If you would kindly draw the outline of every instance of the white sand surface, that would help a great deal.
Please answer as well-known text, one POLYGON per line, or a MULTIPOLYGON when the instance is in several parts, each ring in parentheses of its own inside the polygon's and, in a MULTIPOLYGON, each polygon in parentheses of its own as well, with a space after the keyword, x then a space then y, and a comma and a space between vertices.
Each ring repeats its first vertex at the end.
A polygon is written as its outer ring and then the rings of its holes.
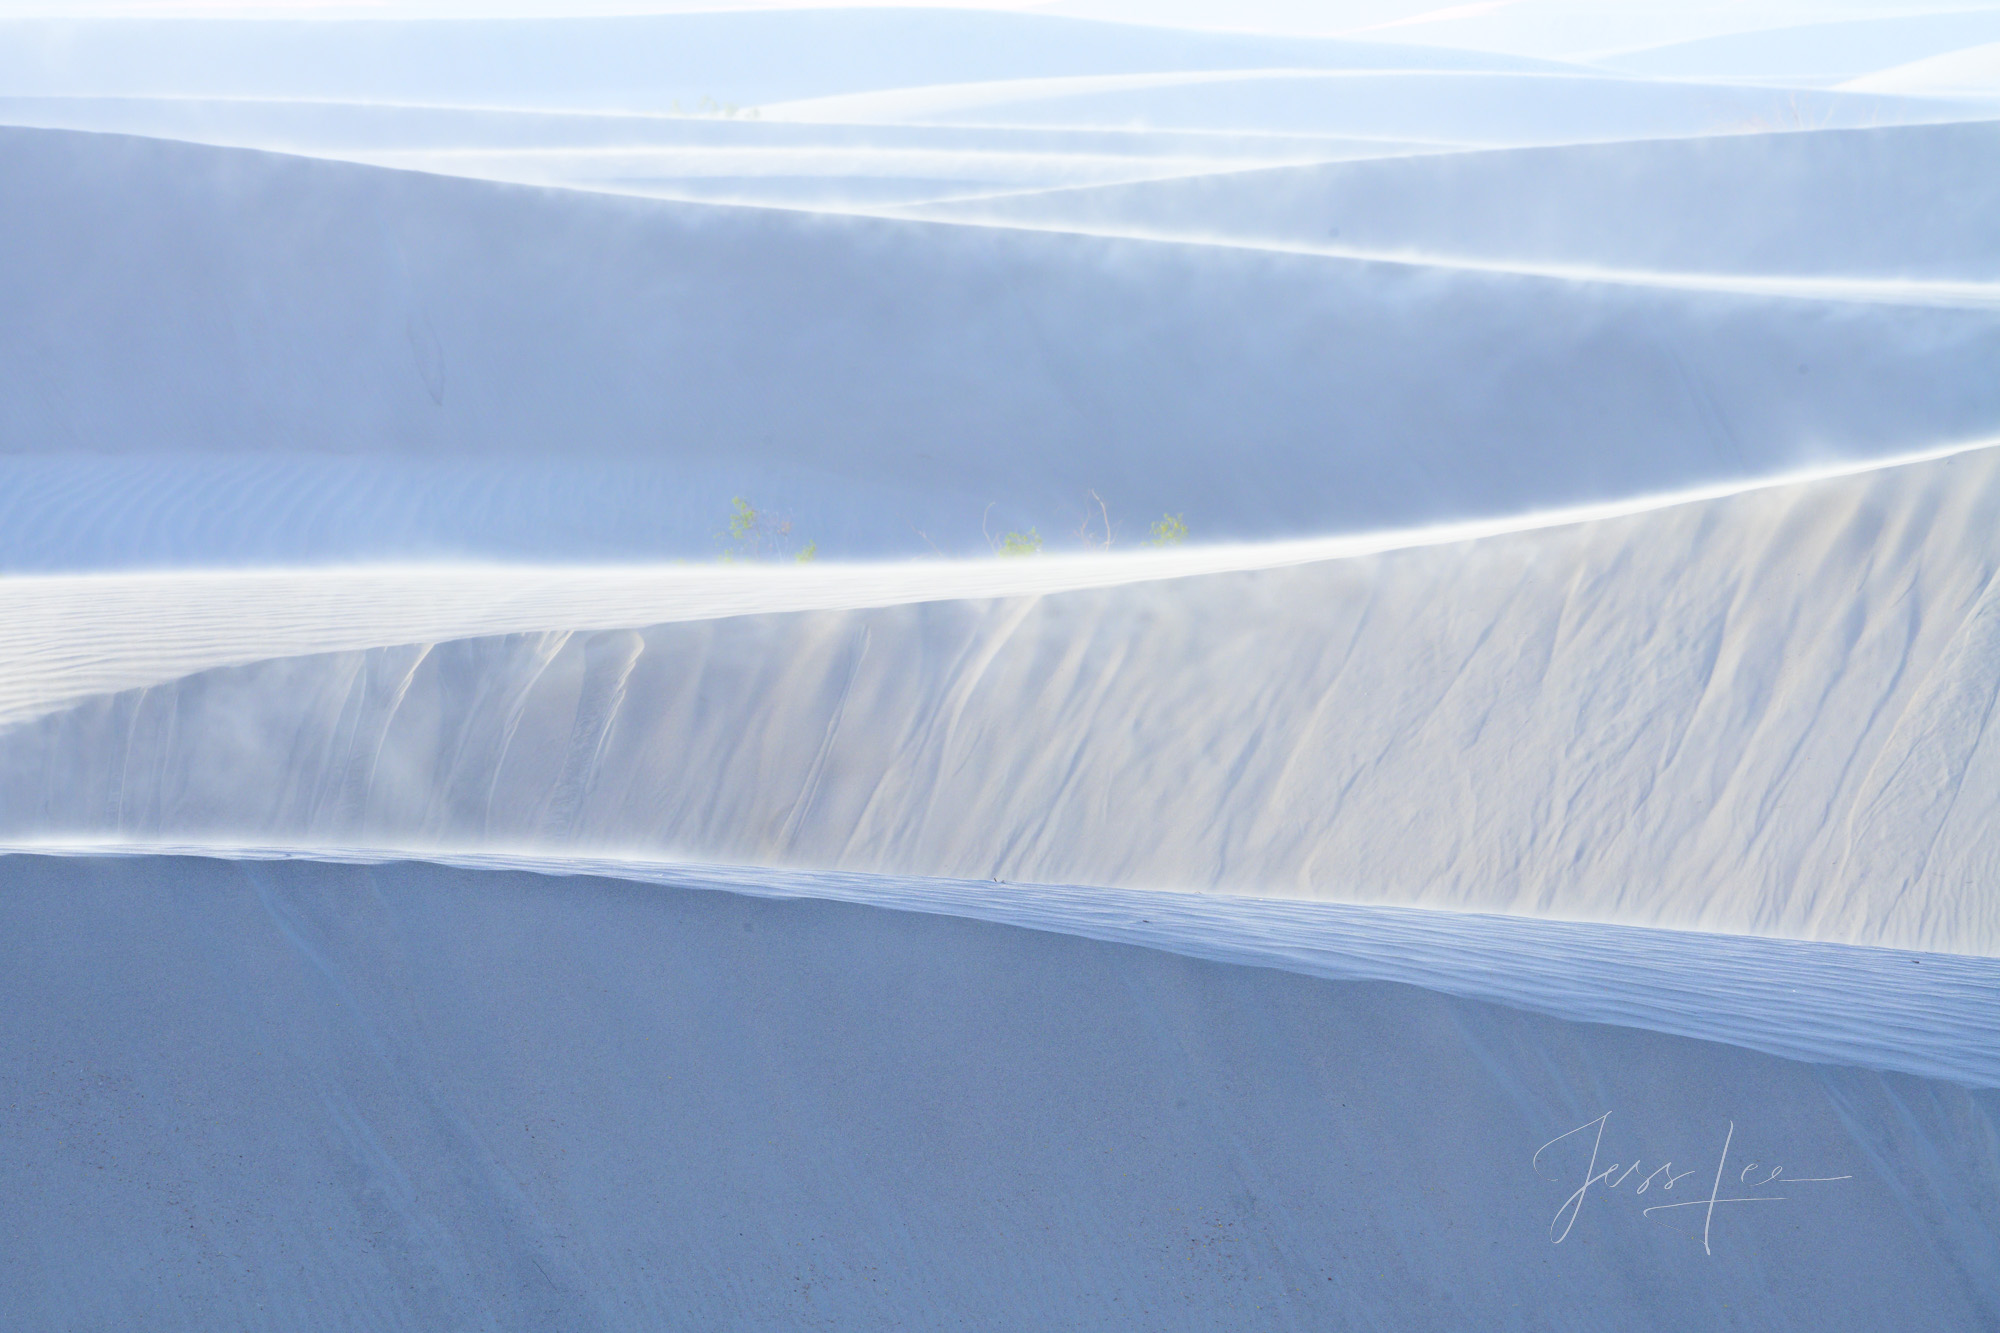
POLYGON ((1331 981, 948 917, 496 870, 10 857, 0 908, 0 1089, 15 1126, 0 1149, 0 1312, 15 1325, 662 1327, 1383 1327, 1739 1327, 1880 1330, 1979 1326, 1996 1302, 1994 1094, 1935 1080, 1789 1061, 1714 1042, 1555 1019, 1387 982, 1331 981))
POLYGON ((2000 40, 1973 47, 1952 51, 1871 73, 1841 86, 1848 91, 1889 92, 1947 98, 1988 100, 2000 105, 2000 40))
POLYGON ((0 854, 78 859, 193 857, 216 860, 404 867, 411 862, 475 872, 525 871, 780 899, 810 899, 965 918, 1338 981, 1387 981, 1553 1017, 1698 1038, 1790 1059, 1914 1075, 1980 1089, 2000 1088, 2000 1054, 1990 1037, 2000 1019, 2000 959, 1452 911, 1029 883, 703 865, 590 856, 352 848, 323 844, 303 848, 42 841, 0 846, 0 854))
POLYGON ((1273 131, 1375 136, 1487 146, 1590 142, 1752 131, 1784 123, 1834 127, 1953 121, 1980 112, 1977 103, 1905 96, 1864 86, 1822 91, 1629 78, 1587 71, 1382 69, 1303 70, 1279 68, 1018 80, 914 88, 774 104, 764 110, 772 119, 869 124, 1064 125, 1103 128, 1131 125, 1176 130, 1273 131))
POLYGON ((1596 55, 1591 63, 1638 74, 1741 80, 1769 83, 1796 81, 1821 87, 2000 39, 2000 12, 1988 6, 1896 13, 1799 14, 1790 22, 1752 22, 1742 31, 1707 35, 1596 55))
POLYGON ((1181 513, 1205 540, 1306 536, 1512 514, 1905 454, 2000 433, 2000 388, 1987 372, 2000 328, 1988 270, 1900 285, 1882 277, 1604 272, 1423 258, 1388 263, 1330 253, 673 203, 514 187, 270 154, 49 130, 5 130, 0 160, 20 188, 0 197, 1 299, 21 316, 0 329, 0 569, 451 559, 594 562, 714 556, 733 495, 784 515, 829 558, 985 552, 982 531, 1036 530, 1059 543, 1099 495, 1129 542, 1162 512, 1181 513))
POLYGON ((189 22, 78 18, 0 21, 0 91, 28 95, 268 97, 589 110, 698 111, 702 97, 744 108, 776 101, 950 82, 1218 69, 1328 67, 1483 69, 1551 68, 1551 62, 1485 52, 1081 20, 1022 13, 856 7, 595 17, 575 14, 509 21, 326 21, 314 18, 189 22))
POLYGON ((1986 281, 1999 274, 1988 219, 1995 205, 1993 159, 2000 150, 2000 123, 1978 122, 1852 130, 1772 127, 1769 132, 1605 145, 1572 145, 1240 171, 1122 186, 1024 191, 926 208, 926 217, 1161 236, 1427 260, 1670 276, 1686 281, 1707 275, 1759 279, 1986 281))
POLYGON ((0 35, 0 1328, 1924 1330, 2000 1327, 2000 374, 2000 10, 1924 13, 1915 0, 1488 3, 1062 0, 1031 12, 834 8, 526 18, 6 18, 0 35), (1143 544, 1178 515, 1187 545, 1143 544))
MULTIPOLYGON (((86 699, 0 732, 6 834, 661 854, 684 859, 1396 903, 1984 954, 2000 951, 1989 827, 2000 792, 1985 726, 2000 680, 1990 648, 2000 457, 1988 451, 1591 522, 1278 568, 1061 592, 1062 579, 1116 578, 1117 563, 986 564, 997 581, 970 597, 939 580, 952 566, 622 585, 628 612, 671 606, 673 623, 586 632, 545 609, 562 579, 473 607, 449 580, 380 599, 409 629, 368 626, 369 578, 325 584, 272 621, 271 660, 166 678, 245 581, 106 580, 102 605, 41 600, 48 674, 158 670, 157 683, 86 699), (413 634, 426 614, 443 626, 540 614, 552 627, 480 639, 413 634), (313 638, 379 634, 399 646, 310 654, 313 638), (865 608, 899 583, 911 601, 865 608)), ((256 652, 256 619, 210 641, 241 657, 256 652)), ((621 585, 602 579, 594 613, 614 619, 621 585)))
POLYGON ((121 133, 223 146, 255 148, 473 178, 667 198, 702 199, 852 211, 1025 189, 1149 179, 1251 167, 1427 151, 1428 145, 1402 140, 1285 134, 1182 133, 1127 128, 1105 131, 1053 128, 1001 129, 951 126, 861 126, 779 122, 763 116, 450 107, 357 102, 182 97, 0 96, 0 124, 121 133))

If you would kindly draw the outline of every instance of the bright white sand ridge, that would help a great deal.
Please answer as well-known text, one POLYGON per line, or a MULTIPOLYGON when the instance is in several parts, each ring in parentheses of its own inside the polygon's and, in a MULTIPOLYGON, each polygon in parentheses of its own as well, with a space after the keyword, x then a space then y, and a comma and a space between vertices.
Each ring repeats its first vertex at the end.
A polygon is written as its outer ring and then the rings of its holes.
MULTIPOLYGON (((40 715, 96 694, 159 684, 202 669, 312 653, 535 631, 582 631, 777 612, 854 609, 930 601, 1031 596, 1209 574, 1269 569, 1583 523, 1715 499, 1768 485, 1787 486, 1874 471, 1873 465, 1844 465, 1755 485, 1727 485, 1513 517, 1281 542, 1180 546, 1002 561, 929 561, 864 564, 669 564, 609 566, 423 565, 45 575, 0 579, 0 614, 12 631, 0 645, 0 725, 40 715)), ((1889 464, 1900 467, 1989 449, 1983 442, 1938 449, 1889 464)))
POLYGON ((1992 576, 2000 561, 2000 455, 1985 452, 1577 525, 1285 568, 1080 591, 475 638, 414 637, 404 645, 223 667, 82 703, 0 732, 6 835, 644 852, 712 861, 1405 903, 1977 953, 2000 953, 1990 822, 2000 801, 2000 753, 1986 736, 2000 673, 1992 576))
POLYGON ((1748 279, 1994 280, 2000 270, 1989 220, 2000 199, 2000 121, 1935 125, 1773 131, 1710 137, 1402 156, 1392 160, 1262 168, 1132 184, 1016 192, 927 206, 924 216, 1233 242, 1556 269, 1671 275, 1732 275, 1748 279))
POLYGON ((1594 71, 1373 69, 1332 71, 1275 68, 1131 77, 1044 79, 904 89, 770 106, 765 113, 776 120, 869 124, 1115 127, 1134 125, 1173 130, 1280 131, 1377 137, 1481 146, 1614 141, 1788 128, 1853 127, 1900 123, 1933 123, 1972 118, 1987 110, 1976 102, 1907 98, 1869 88, 1821 92, 1618 78, 1594 71))

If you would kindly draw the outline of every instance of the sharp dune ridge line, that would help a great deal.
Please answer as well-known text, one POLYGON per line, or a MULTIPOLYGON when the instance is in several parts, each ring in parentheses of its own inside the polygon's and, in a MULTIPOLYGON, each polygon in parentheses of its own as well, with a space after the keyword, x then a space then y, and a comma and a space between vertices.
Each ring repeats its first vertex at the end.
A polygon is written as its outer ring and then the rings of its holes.
MULTIPOLYGON (((837 150, 698 148, 605 145, 593 147, 363 148, 309 154, 361 164, 608 194, 671 197, 673 188, 717 176, 756 178, 756 184, 880 177, 907 177, 941 181, 966 178, 970 187, 928 190, 927 197, 955 200, 1066 186, 1140 183, 1201 177, 1246 167, 1317 164, 1331 159, 1320 153, 1270 154, 1246 163, 1218 157, 1193 158, 1153 153, 1034 153, 1014 150, 885 148, 837 150)), ((894 219, 899 216, 891 207, 870 208, 858 203, 831 207, 764 198, 746 187, 739 200, 743 206, 894 219)))
MULTIPOLYGON (((1170 579, 1079 580, 999 562, 964 567, 990 581, 951 589, 867 585, 873 605, 779 611, 768 601, 706 606, 707 618, 578 631, 529 629, 261 659, 74 701, 0 732, 0 838, 364 846, 507 846, 892 875, 1086 884, 1414 906, 2000 956, 2000 904, 1984 887, 2000 869, 2000 730, 1986 726, 2000 688, 2000 451, 1987 451, 1462 543, 1170 579)), ((156 671, 151 648, 126 661, 156 671)))
POLYGON ((11 857, 0 944, 0 1071, 20 1184, 8 1222, 32 1240, 0 1254, 27 1278, 0 1288, 0 1312, 19 1328, 60 1327, 108 1310, 107 1326, 205 1330, 222 1308, 251 1328, 1324 1328, 1513 1328, 1528 1308, 1548 1326, 1628 1333, 1730 1326, 1856 1333, 1979 1327, 2000 1281, 1992 1197, 1994 1092, 1941 1080, 1778 1058, 1738 1047, 1367 981, 1343 983, 933 914, 438 865, 11 857), (1750 1159, 1784 1164, 1793 1199, 1724 1210, 1705 1254, 1701 1224, 1600 1183, 1568 1243, 1553 1249, 1551 1220, 1592 1164, 1583 1134, 1537 1149, 1609 1110, 1604 1156, 1687 1173, 1675 1198, 1705 1199, 1725 1141, 1730 1185, 1750 1159))
POLYGON ((815 898, 970 918, 1333 979, 1391 981, 1565 1018, 1721 1041, 1789 1059, 1847 1064, 2000 1089, 2000 1049, 1989 1038, 2000 1022, 2000 959, 1423 909, 1049 885, 704 865, 502 848, 280 847, 50 841, 0 844, 0 853, 74 857, 203 857, 255 861, 305 860, 364 866, 416 861, 466 869, 527 870, 551 876, 583 876, 778 898, 815 898))
POLYGON ((1588 70, 1452 70, 1412 65, 1407 67, 1332 69, 1304 67, 1223 69, 1116 75, 1091 75, 929 85, 763 104, 757 110, 774 122, 868 124, 870 116, 932 114, 1036 99, 1106 92, 1138 91, 1240 82, 1334 80, 1410 77, 1508 78, 1526 80, 1576 80, 1594 82, 1648 82, 1652 80, 1588 70))
POLYGON ((1983 439, 1872 461, 1525 515, 1290 541, 1000 559, 785 566, 679 564, 593 567, 427 564, 251 570, 207 569, 0 577, 0 620, 10 631, 0 643, 0 727, 92 695, 148 685, 212 668, 272 658, 513 633, 599 630, 747 615, 863 609, 942 600, 1033 597, 1161 580, 1282 568, 1598 522, 1767 490, 1812 485, 1994 449, 2000 442, 1983 439))
MULTIPOLYGON (((1410 65, 1348 68, 1278 67, 1199 70, 1113 75, 1067 76, 922 85, 761 104, 757 109, 771 120, 868 124, 871 116, 919 116, 1090 94, 1171 89, 1230 83, 1396 80, 1634 85, 1766 91, 1756 83, 1722 84, 1695 78, 1641 75, 1583 67, 1564 69, 1453 69, 1410 65)), ((1835 90, 1812 90, 1829 103, 1876 91, 1855 83, 1835 90)))
MULTIPOLYGON (((2000 396, 1989 375, 1994 310, 1812 301, 1474 273, 1242 249, 610 198, 120 136, 0 130, 0 152, 25 188, 0 201, 0 227, 23 260, 4 274, 30 344, 0 362, 0 431, 27 446, 0 457, 0 565, 18 570, 356 563, 440 552, 526 564, 640 561, 713 553, 716 517, 736 494, 794 518, 827 555, 893 556, 916 548, 913 527, 973 548, 982 505, 1010 527, 1052 533, 1089 487, 1125 516, 1188 511, 1198 535, 1250 540, 1404 527, 1443 516, 1510 514, 1896 453, 1917 444, 1994 437, 2000 396), (184 254, 214 266, 215 284, 192 288, 184 254), (160 202, 143 218, 121 204, 136 188, 160 202), (112 320, 125 336, 106 346, 89 329, 112 320), (265 336, 237 337, 237 319, 255 319, 265 336)), ((1780 181, 1710 246, 1675 246, 1691 203, 1642 217, 1650 192, 1685 175, 1675 153, 1636 152, 1637 190, 1614 190, 1618 154, 1551 172, 1546 159, 1422 164, 1434 189, 1390 190, 1374 239, 1429 218, 1458 179, 1489 199, 1513 174, 1556 185, 1575 169, 1625 202, 1611 214, 1647 244, 1578 251, 1635 270, 1755 263, 1771 244, 1765 216, 1787 217, 1828 178, 1824 154, 1729 153, 1730 170, 1696 175, 1697 194, 1768 175, 1780 181)), ((1880 231, 1865 212, 1809 234, 1799 261, 1838 273, 1880 231)), ((1945 250, 1976 261, 1981 233, 1966 209, 1927 194, 1945 250)), ((1938 160, 1970 169, 2000 149, 1971 134, 1938 160)), ((1481 253, 1477 237, 1418 227, 1444 253, 1481 253)), ((1517 240, 1505 209, 1479 207, 1500 245, 1517 240)), ((1926 239, 1921 229, 1893 229, 1891 256, 1926 239)), ((1289 213, 1310 212, 1323 173, 1289 213)))
MULTIPOLYGON (((2000 202, 1990 164, 2000 148, 2000 121, 1656 138, 1623 144, 1411 154, 1128 185, 1068 185, 903 208, 911 216, 1224 242, 1413 265, 1456 265, 1584 283, 1622 283, 1663 296, 1675 285, 1743 299, 1758 294, 1815 301, 1983 303, 1991 299, 1990 217, 2000 202)), ((1572 300, 1592 289, 1575 287, 1553 295, 1572 300)))
MULTIPOLYGON (((1462 132, 1445 132, 1422 121, 1381 125, 1339 117, 1315 128, 1282 122, 1251 129, 1224 116, 1214 120, 1197 115, 1172 128, 1154 127, 1137 111, 999 125, 927 121, 921 115, 995 105, 1034 106, 1043 99, 1290 82, 1451 78, 1462 83, 1500 74, 1506 82, 1581 83, 1628 89, 1683 90, 1693 97, 1716 93, 1722 86, 1582 69, 1299 68, 1212 68, 980 81, 869 90, 815 98, 762 101, 755 121, 727 119, 730 128, 769 136, 812 126, 865 135, 922 132, 934 140, 1011 131, 1041 134, 1126 135, 1136 142, 1166 136, 1291 138, 1303 149, 1315 140, 1372 141, 1418 155, 1440 148, 1551 147, 1675 137, 1712 138, 1712 114, 1656 108, 1612 130, 1557 107, 1541 119, 1488 139, 1476 132, 1485 116, 1461 112, 1462 132)), ((259 131, 251 120, 226 129, 184 121, 149 124, 143 105, 295 109, 591 118, 685 128, 723 122, 648 108, 512 105, 487 99, 426 102, 416 98, 256 97, 218 91, 129 98, 128 114, 109 123, 87 108, 73 125, 191 141, 221 143, 341 160, 604 193, 673 197, 645 180, 594 178, 589 154, 577 148, 503 157, 500 147, 472 156, 446 132, 429 142, 370 148, 364 142, 296 142, 279 126, 259 131)), ((802 203, 770 188, 731 200, 774 207, 871 214, 892 206, 866 192, 802 203)), ((1085 173, 1054 152, 1042 162, 1041 189, 1073 187, 1085 173)), ((1722 133, 1754 132, 1783 113, 1779 102, 1763 107, 1753 99, 1738 109, 1743 124, 1722 133)), ((42 93, 22 123, 63 123, 61 96, 42 93)), ((1297 153, 1241 153, 1232 170, 1282 164, 1297 153)), ((964 196, 916 189, 896 205, 908 207, 964 196)), ((1898 117, 1931 124, 1923 102, 1915 102, 1898 117)), ((113 105, 116 97, 71 95, 71 101, 113 105)), ((1024 184, 1005 175, 984 185, 1017 190, 1024 184)), ((1814 98, 1846 97, 1820 90, 1814 98)), ((808 173, 824 179, 831 168, 808 173)))
MULTIPOLYGON (((928 212, 919 204, 908 209, 848 210, 858 216, 918 217, 946 224, 1293 255, 1402 267, 1707 294, 1781 298, 1808 301, 1985 310, 2000 309, 2000 281, 1766 275, 1625 269, 1606 266, 1539 263, 1527 260, 1487 259, 1430 252, 1315 244, 1133 225, 1097 226, 1081 221, 1044 221, 928 212)), ((1041 191, 991 196, 1009 202, 1041 191)))
MULTIPOLYGON (((871 148, 865 145, 742 147, 663 145, 546 146, 410 146, 325 150, 273 142, 266 150, 394 169, 426 170, 501 180, 516 179, 587 193, 662 193, 651 187, 590 179, 591 164, 615 161, 708 164, 707 175, 734 160, 760 159, 772 170, 788 162, 806 176, 879 174, 852 168, 867 157, 940 171, 953 160, 998 171, 1003 177, 1044 175, 1023 188, 1001 181, 951 197, 943 210, 928 202, 877 204, 863 200, 798 202, 744 196, 734 206, 1177 245, 1198 246, 1424 269, 1648 289, 1825 302, 1983 310, 2000 309, 2000 282, 1927 278, 1767 275, 1581 264, 1458 255, 1443 251, 1303 242, 1170 224, 1098 224, 1082 218, 1021 218, 979 213, 980 202, 1014 202, 1119 184, 1140 184, 1339 163, 1352 155, 1316 156, 1304 147, 1289 160, 1264 152, 1231 163, 1182 157, 934 148, 871 148), (566 163, 579 175, 556 171, 566 163)), ((1498 153, 1521 151, 1515 146, 1470 149, 1424 142, 1381 139, 1404 149, 1395 156, 1431 156, 1464 151, 1498 153)), ((1208 82, 1231 74, 1202 72, 1171 78, 1208 82)), ((1187 137, 1200 131, 1163 131, 1187 137)))
POLYGON ((911 185, 913 200, 931 201, 1074 187, 1185 178, 1261 167, 1292 166, 1430 151, 1422 143, 1390 138, 1306 136, 1248 136, 1226 132, 1067 131, 1060 128, 1019 134, 920 126, 877 128, 859 135, 815 122, 718 122, 649 113, 541 112, 530 108, 414 106, 385 103, 184 99, 41 100, 17 109, 0 102, 0 120, 20 125, 127 133, 405 170, 604 194, 670 198, 675 181, 718 175, 742 176, 728 202, 807 211, 889 215, 861 200, 786 201, 784 187, 802 180, 835 184, 893 174, 934 183, 929 190, 911 185), (466 142, 448 126, 424 132, 406 124, 445 118, 506 117, 516 132, 495 142, 466 142), (537 132, 561 127, 563 117, 590 128, 609 142, 536 142, 537 132), (700 141, 698 132, 720 125, 757 132, 723 143, 700 141), (304 110, 351 122, 347 128, 287 124, 304 110))

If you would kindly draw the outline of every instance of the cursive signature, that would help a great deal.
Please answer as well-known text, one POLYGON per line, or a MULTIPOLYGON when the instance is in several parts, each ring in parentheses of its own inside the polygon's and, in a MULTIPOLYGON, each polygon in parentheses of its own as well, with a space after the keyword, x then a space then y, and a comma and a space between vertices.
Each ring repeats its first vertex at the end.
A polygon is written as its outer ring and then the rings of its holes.
MULTIPOLYGON (((1564 1140, 1595 1130, 1590 1157, 1581 1183, 1558 1209, 1550 1225, 1551 1242, 1558 1245, 1569 1236, 1593 1187, 1616 1191, 1640 1171, 1645 1159, 1635 1159, 1629 1163, 1615 1162, 1599 1171, 1598 1164, 1605 1127, 1612 1113, 1607 1113, 1553 1138, 1536 1151, 1530 1165, 1537 1175, 1549 1180, 1540 1167, 1542 1156, 1564 1140)), ((1724 1180, 1734 1135, 1733 1119, 1728 1125, 1707 1197, 1653 1204, 1640 1210, 1644 1216, 1679 1208, 1705 1207, 1702 1237, 1705 1252, 1712 1255, 1711 1236, 1715 1210, 1722 1205, 1786 1201, 1790 1195, 1754 1193, 1724 1195, 1724 1180)), ((1783 1166, 1769 1167, 1752 1160, 1738 1172, 1738 1183, 1753 1191, 1774 1187, 1848 1180, 1853 1176, 1813 1177, 1785 1176, 1783 1166)), ((1666 1160, 1641 1178, 1632 1195, 1645 1195, 1657 1185, 1662 1193, 1674 1190, 1676 1184, 1703 1169, 1698 1167, 1675 1173, 1672 1162, 1666 1160)))

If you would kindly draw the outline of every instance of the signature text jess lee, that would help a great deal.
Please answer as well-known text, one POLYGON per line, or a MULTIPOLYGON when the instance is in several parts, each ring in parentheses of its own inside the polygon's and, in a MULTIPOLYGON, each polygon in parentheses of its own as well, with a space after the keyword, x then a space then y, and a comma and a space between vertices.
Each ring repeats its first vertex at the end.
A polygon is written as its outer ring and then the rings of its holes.
MULTIPOLYGON (((1600 1170, 1598 1164, 1605 1127, 1612 1113, 1608 1113, 1555 1137, 1536 1151, 1531 1165, 1537 1174, 1549 1179, 1543 1168, 1543 1156, 1567 1140, 1594 1131, 1590 1156, 1580 1184, 1556 1211, 1550 1227, 1551 1243, 1560 1244, 1570 1234, 1592 1189, 1617 1190, 1638 1175, 1634 1196, 1646 1194, 1657 1186, 1663 1193, 1673 1191, 1677 1183, 1706 1169, 1699 1167, 1676 1173, 1670 1160, 1662 1162, 1644 1175, 1639 1175, 1644 1159, 1612 1163, 1600 1170)), ((1786 1201, 1791 1195, 1756 1192, 1791 1186, 1849 1180, 1852 1176, 1816 1177, 1785 1176, 1783 1166, 1768 1166, 1754 1161, 1745 1165, 1729 1188, 1745 1187, 1747 1194, 1723 1193, 1735 1126, 1729 1121, 1707 1196, 1673 1202, 1653 1204, 1642 1209, 1645 1216, 1681 1208, 1705 1208, 1702 1236, 1705 1253, 1712 1254, 1711 1233, 1716 1208, 1726 1205, 1786 1201)))

